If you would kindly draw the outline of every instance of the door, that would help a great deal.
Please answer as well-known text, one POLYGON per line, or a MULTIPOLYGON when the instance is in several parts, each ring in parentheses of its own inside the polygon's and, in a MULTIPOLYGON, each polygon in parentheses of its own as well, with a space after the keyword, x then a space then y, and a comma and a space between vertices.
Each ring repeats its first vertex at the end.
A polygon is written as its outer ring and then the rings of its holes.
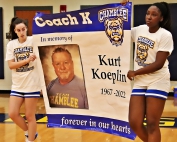
POLYGON ((28 25, 28 35, 31 36, 32 34, 32 25, 33 19, 37 11, 38 12, 43 12, 41 13, 49 14, 53 13, 53 7, 51 6, 43 6, 45 7, 41 6, 37 7, 37 6, 35 7, 14 7, 14 15, 18 17, 26 20, 28 25))

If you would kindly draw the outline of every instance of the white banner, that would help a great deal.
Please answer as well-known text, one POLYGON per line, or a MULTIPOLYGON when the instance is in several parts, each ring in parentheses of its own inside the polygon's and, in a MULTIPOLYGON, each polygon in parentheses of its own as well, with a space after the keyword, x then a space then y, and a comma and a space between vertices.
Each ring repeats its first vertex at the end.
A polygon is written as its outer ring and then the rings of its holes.
POLYGON ((134 139, 135 135, 130 128, 128 122, 128 112, 129 100, 131 92, 131 87, 130 82, 126 76, 130 66, 130 54, 131 32, 131 3, 129 3, 125 6, 118 4, 109 4, 88 9, 56 14, 46 14, 38 13, 34 19, 33 26, 34 46, 38 55, 38 65, 43 88, 42 88, 48 120, 48 127, 57 127, 81 129, 100 131, 134 139))

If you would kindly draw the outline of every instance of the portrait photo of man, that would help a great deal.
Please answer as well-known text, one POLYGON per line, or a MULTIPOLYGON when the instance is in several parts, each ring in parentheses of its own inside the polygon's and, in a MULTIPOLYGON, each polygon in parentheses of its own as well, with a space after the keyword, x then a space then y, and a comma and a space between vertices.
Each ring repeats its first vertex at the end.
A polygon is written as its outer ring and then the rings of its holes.
MULTIPOLYGON (((71 54, 69 50, 69 47, 68 49, 63 46, 53 46, 53 48, 49 47, 52 51, 51 55, 49 59, 51 61, 52 67, 56 76, 56 77, 46 83, 47 94, 49 102, 50 107, 55 108, 67 108, 84 109, 88 109, 88 103, 85 85, 84 80, 80 77, 76 75, 74 67, 75 66, 72 55, 71 54)), ((47 73, 45 73, 46 69, 44 69, 44 68, 48 67, 44 65, 43 68, 45 76, 50 76, 50 71, 47 71, 47 73)), ((41 51, 41 52, 44 58, 44 51, 41 51)), ((39 50, 40 49, 39 51, 43 49, 40 46, 39 50)), ((74 48, 78 50, 80 48, 74 48)), ((43 62, 41 58, 42 65, 44 61, 43 62)), ((46 54, 49 52, 45 52, 46 54)))

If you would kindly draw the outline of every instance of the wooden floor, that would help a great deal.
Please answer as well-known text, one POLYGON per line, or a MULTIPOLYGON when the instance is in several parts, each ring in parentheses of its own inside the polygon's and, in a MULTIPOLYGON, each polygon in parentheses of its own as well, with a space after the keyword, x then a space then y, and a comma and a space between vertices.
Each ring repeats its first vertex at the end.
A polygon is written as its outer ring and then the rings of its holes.
MULTIPOLYGON (((37 142, 132 142, 132 140, 108 134, 97 132, 81 130, 75 130, 59 128, 46 128, 46 124, 38 124, 37 129, 38 129, 39 137, 34 141, 37 142)), ((24 142, 24 132, 13 123, 0 123, 0 142, 24 142)), ((162 138, 162 142, 177 142, 177 129, 175 128, 161 128, 162 138)), ((168 98, 165 107, 163 114, 163 117, 177 117, 177 107, 174 107, 172 98, 168 98)), ((6 95, 0 95, 0 113, 8 113, 8 105, 9 95, 5 94, 6 95)), ((45 109, 44 105, 43 98, 40 98, 38 102, 37 111, 37 113, 41 114, 41 113, 45 114, 45 109)), ((22 106, 21 111, 21 113, 24 113, 24 106, 22 106)), ((137 138, 134 142, 140 142, 142 141, 137 138)))

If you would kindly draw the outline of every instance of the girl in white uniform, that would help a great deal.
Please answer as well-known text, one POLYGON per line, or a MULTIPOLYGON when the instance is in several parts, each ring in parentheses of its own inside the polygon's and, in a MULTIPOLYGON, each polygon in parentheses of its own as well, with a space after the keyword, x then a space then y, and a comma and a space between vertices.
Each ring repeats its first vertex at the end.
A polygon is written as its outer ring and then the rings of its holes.
POLYGON ((26 141, 31 142, 33 142, 37 135, 36 131, 37 127, 35 115, 36 107, 38 98, 40 97, 40 82, 39 77, 36 66, 36 58, 33 47, 33 41, 32 37, 28 36, 27 35, 27 23, 23 20, 19 18, 15 17, 11 21, 10 29, 11 39, 7 45, 6 60, 12 72, 12 84, 10 97, 9 108, 9 115, 12 120, 23 130, 24 130, 26 138, 26 141), (25 103, 25 114, 28 124, 28 126, 26 123, 23 117, 19 114, 20 108, 23 102, 25 103))
MULTIPOLYGON (((164 107, 165 102, 170 89, 170 75, 168 67, 168 62, 167 58, 171 53, 173 49, 173 40, 171 32, 170 33, 171 28, 171 24, 170 13, 168 5, 166 2, 158 2, 160 3, 155 3, 151 5, 148 9, 145 17, 146 25, 141 25, 137 27, 132 28, 131 33, 132 31, 132 39, 135 43, 135 48, 134 70, 130 70, 127 75, 130 80, 134 80, 134 85, 131 96, 130 100, 129 111, 129 122, 130 126, 140 139, 144 142, 161 142, 161 136, 159 127, 159 123, 164 107), (147 123, 147 128, 143 124, 145 116, 147 123)), ((121 4, 126 4, 129 0, 123 0, 121 4)))

